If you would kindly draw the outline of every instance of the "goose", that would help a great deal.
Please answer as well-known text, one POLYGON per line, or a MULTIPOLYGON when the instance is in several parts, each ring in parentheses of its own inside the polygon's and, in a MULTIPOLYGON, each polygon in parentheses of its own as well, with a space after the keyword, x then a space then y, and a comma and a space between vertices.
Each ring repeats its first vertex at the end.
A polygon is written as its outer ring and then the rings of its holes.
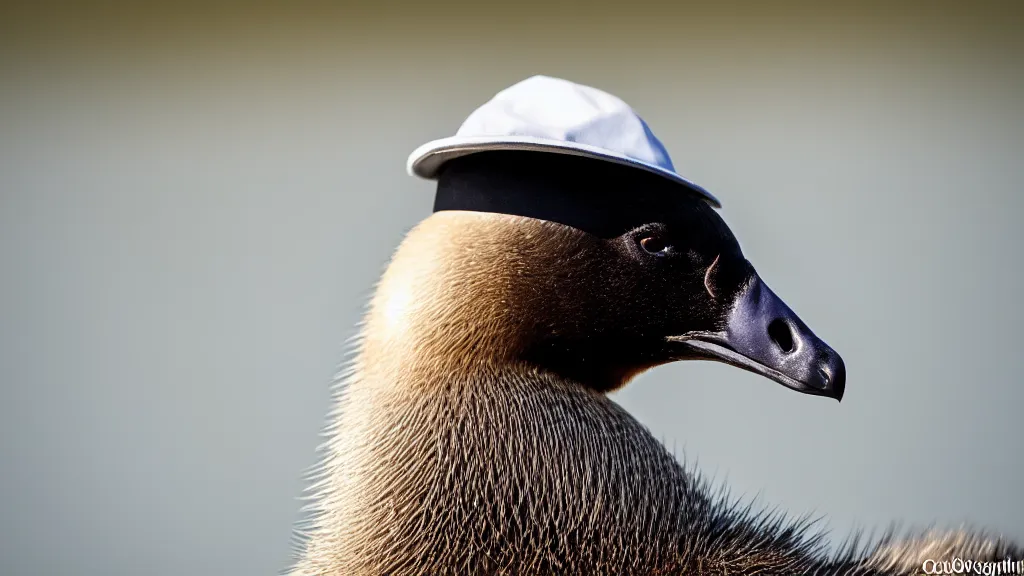
POLYGON ((678 174, 648 126, 612 95, 557 79, 536 76, 504 92, 468 119, 455 139, 434 142, 412 154, 410 171, 437 180, 434 211, 405 236, 378 283, 362 325, 351 362, 340 377, 320 462, 313 475, 308 519, 295 530, 298 546, 291 576, 454 574, 731 574, 917 574, 926 560, 1019 560, 1021 547, 979 531, 926 532, 831 548, 808 522, 758 510, 726 496, 684 466, 642 424, 608 396, 645 371, 678 360, 714 360, 748 370, 800 393, 841 400, 847 383, 844 362, 762 280, 717 210, 718 199, 678 174))

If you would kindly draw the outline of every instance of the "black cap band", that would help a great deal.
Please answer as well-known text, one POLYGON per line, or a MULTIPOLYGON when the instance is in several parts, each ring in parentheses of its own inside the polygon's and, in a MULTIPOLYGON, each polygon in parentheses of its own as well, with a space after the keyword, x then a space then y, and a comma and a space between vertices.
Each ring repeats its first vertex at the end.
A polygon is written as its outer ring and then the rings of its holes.
POLYGON ((439 176, 433 212, 459 210, 497 213, 529 217, 565 224, 604 238, 615 237, 644 224, 661 220, 666 214, 693 206, 693 202, 705 202, 704 198, 680 184, 640 169, 585 157, 536 151, 489 151, 472 154, 446 162, 439 176))

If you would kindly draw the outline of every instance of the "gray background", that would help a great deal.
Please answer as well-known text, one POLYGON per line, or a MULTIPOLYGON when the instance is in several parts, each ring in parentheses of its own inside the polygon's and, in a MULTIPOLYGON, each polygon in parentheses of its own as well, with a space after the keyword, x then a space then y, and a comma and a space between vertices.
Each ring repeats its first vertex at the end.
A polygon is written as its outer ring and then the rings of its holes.
POLYGON ((725 3, 664 8, 623 3, 502 3, 502 9, 442 4, 236 8, 157 2, 144 8, 94 3, 3 5, 0 14, 0 562, 1 574, 270 574, 286 566, 303 469, 311 465, 328 405, 328 386, 378 274, 403 234, 430 211, 432 186, 404 175, 405 156, 422 141, 451 134, 467 114, 501 88, 536 72, 565 77, 615 93, 637 108, 667 145, 679 169, 723 199, 724 215, 766 281, 847 360, 850 381, 843 404, 792 393, 762 378, 714 363, 677 364, 644 375, 616 397, 653 431, 735 492, 794 512, 825 514, 837 535, 898 520, 911 525, 976 523, 1024 540, 1021 351, 1021 217, 1024 210, 1024 17, 1014 3, 790 4, 725 3))

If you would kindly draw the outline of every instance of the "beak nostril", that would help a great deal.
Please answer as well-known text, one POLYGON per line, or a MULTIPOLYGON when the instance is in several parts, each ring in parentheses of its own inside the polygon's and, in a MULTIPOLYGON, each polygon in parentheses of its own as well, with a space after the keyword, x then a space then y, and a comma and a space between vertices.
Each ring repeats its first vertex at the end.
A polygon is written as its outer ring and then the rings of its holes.
POLYGON ((794 343, 792 333, 788 324, 782 318, 777 318, 770 323, 768 327, 768 333, 770 337, 779 347, 783 352, 788 354, 794 350, 794 343))
POLYGON ((822 368, 818 368, 818 373, 822 380, 824 388, 830 384, 831 380, 831 376, 829 372, 822 368))

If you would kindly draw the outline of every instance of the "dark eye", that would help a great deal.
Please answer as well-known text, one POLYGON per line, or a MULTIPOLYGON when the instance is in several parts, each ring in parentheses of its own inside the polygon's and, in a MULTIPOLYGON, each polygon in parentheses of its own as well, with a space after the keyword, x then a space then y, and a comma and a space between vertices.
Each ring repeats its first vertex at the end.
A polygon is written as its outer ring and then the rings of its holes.
POLYGON ((669 246, 661 236, 656 234, 645 234, 640 237, 639 242, 642 249, 651 254, 662 255, 668 252, 669 246))

